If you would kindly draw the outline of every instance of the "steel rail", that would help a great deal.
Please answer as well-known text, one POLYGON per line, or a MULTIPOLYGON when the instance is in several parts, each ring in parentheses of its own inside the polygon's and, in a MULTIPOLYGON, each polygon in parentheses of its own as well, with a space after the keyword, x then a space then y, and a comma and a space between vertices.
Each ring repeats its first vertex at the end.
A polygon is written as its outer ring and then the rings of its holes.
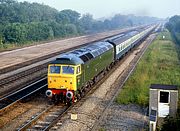
POLYGON ((1 113, 15 104, 20 101, 37 92, 46 87, 47 87, 47 80, 46 82, 47 77, 45 77, 41 79, 21 89, 6 96, 2 98, 0 98, 0 113, 1 113), (37 85, 40 84, 39 86, 37 85), (41 84, 42 82, 42 86, 41 84), (43 83, 44 82, 46 83, 43 83))
POLYGON ((55 106, 53 105, 50 106, 45 109, 45 110, 40 113, 37 114, 32 117, 32 119, 27 121, 27 123, 26 123, 22 126, 17 129, 19 131, 23 131, 27 129, 28 127, 32 125, 32 123, 36 121, 47 112, 53 107, 55 106))

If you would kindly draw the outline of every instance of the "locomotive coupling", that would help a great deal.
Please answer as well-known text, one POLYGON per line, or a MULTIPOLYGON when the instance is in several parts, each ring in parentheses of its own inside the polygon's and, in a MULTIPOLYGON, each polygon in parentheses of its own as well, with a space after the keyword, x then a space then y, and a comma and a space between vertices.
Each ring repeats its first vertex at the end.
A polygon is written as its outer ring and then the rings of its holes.
POLYGON ((51 90, 47 90, 46 93, 47 98, 48 97, 52 97, 52 91, 51 90))
POLYGON ((69 91, 67 91, 66 94, 66 98, 70 100, 73 98, 73 92, 69 91))

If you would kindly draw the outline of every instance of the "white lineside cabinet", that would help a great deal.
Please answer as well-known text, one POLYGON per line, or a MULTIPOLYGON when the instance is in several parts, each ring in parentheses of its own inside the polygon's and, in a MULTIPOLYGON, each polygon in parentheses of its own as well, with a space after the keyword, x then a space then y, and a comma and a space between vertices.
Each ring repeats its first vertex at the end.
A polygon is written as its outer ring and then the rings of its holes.
POLYGON ((156 125, 158 119, 158 117, 164 118, 165 117, 168 115, 171 115, 169 116, 174 117, 176 114, 178 102, 178 90, 177 86, 173 85, 169 85, 155 84, 151 84, 150 88, 149 89, 149 122, 149 129, 153 131, 155 131, 154 128, 156 125), (156 111, 155 116, 154 114, 153 116, 152 110, 154 110, 156 111), (153 119, 151 118, 156 118, 154 117, 156 116, 157 119, 153 119))

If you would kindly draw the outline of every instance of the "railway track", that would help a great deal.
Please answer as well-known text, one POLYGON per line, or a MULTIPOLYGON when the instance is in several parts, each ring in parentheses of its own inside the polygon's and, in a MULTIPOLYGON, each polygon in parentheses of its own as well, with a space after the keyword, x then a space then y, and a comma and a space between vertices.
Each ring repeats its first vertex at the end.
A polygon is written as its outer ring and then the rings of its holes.
POLYGON ((31 75, 33 72, 38 72, 36 71, 42 70, 47 68, 47 64, 48 64, 47 62, 46 64, 40 65, 36 67, 31 68, 25 71, 19 73, 10 77, 5 78, 1 79, 0 80, 0 87, 2 87, 8 84, 8 83, 12 83, 12 82, 24 77, 31 75))
POLYGON ((47 88, 47 78, 45 78, 47 77, 43 78, 37 81, 36 82, 29 85, 25 87, 20 90, 17 91, 2 98, 0 98, 0 114, 1 114, 5 111, 12 107, 15 104, 28 97, 33 94, 38 92, 39 91, 47 88))
POLYGON ((44 111, 40 112, 39 112, 30 118, 33 118, 28 120, 25 123, 18 128, 17 129, 18 131, 29 130, 40 130, 45 131, 47 130, 58 121, 60 117, 66 113, 66 111, 67 111, 72 107, 67 107, 69 106, 62 104, 58 104, 60 105, 52 105, 47 107, 44 111))

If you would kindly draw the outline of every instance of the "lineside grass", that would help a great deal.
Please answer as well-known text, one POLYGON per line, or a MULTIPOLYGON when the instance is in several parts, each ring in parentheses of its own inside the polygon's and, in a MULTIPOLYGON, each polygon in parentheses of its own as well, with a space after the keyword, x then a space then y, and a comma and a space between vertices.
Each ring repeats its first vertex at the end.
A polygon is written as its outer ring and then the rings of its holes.
POLYGON ((178 58, 177 49, 176 51, 177 46, 172 42, 171 34, 167 31, 164 32, 160 33, 156 39, 148 48, 146 52, 138 64, 135 70, 125 84, 123 88, 119 94, 116 99, 116 102, 120 104, 125 104, 134 103, 138 104, 142 106, 146 106, 148 105, 149 93, 149 88, 151 84, 171 84, 180 86, 180 62, 178 58), (165 39, 162 38, 163 34, 165 37, 165 39))

